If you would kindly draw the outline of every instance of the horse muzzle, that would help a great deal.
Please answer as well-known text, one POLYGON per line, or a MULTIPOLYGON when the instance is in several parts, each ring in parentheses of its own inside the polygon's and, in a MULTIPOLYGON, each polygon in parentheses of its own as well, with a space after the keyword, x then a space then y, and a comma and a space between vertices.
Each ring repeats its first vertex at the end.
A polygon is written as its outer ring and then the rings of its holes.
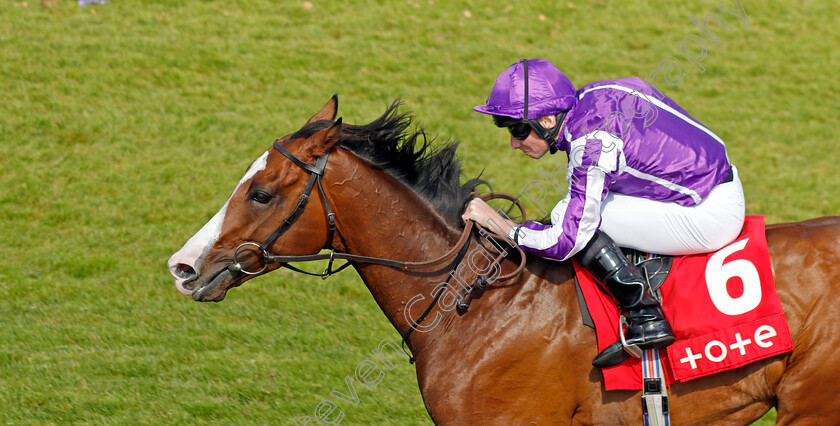
POLYGON ((186 295, 191 296, 195 301, 202 302, 218 302, 223 300, 230 288, 237 286, 236 281, 239 276, 237 272, 231 271, 230 267, 224 267, 211 276, 210 280, 202 282, 201 276, 194 280, 184 282, 179 286, 179 290, 186 295))

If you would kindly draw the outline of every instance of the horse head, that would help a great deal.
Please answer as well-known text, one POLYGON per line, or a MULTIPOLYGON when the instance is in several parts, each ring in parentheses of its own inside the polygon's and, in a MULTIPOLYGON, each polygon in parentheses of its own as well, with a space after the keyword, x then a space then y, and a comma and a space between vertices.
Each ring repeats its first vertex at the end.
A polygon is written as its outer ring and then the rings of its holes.
POLYGON ((250 279, 278 268, 281 264, 267 263, 264 255, 269 250, 287 255, 303 255, 316 253, 332 243, 324 199, 326 195, 318 182, 319 191, 313 191, 313 173, 297 162, 311 164, 328 153, 338 141, 342 126, 340 118, 334 122, 338 105, 337 96, 333 96, 320 111, 310 118, 299 131, 275 141, 275 148, 265 152, 250 165, 221 209, 177 252, 168 260, 168 269, 174 277, 177 290, 197 301, 222 301, 229 289, 240 285, 250 279), (288 221, 280 239, 278 225, 288 221), (301 197, 308 190, 311 194, 301 197))

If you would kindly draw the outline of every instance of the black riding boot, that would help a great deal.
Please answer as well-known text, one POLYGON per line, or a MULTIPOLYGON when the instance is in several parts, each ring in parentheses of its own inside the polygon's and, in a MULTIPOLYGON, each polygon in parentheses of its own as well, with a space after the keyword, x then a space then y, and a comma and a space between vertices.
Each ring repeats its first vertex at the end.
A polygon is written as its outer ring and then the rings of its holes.
MULTIPOLYGON (((576 256, 577 260, 600 280, 603 289, 616 299, 624 316, 629 324, 624 336, 628 346, 636 345, 641 349, 663 348, 673 343, 675 337, 658 301, 652 295, 649 287, 640 270, 625 257, 621 250, 608 235, 599 230, 588 244, 576 256)), ((597 367, 606 367, 619 364, 629 357, 620 340, 605 349, 595 357, 592 363, 597 367)))

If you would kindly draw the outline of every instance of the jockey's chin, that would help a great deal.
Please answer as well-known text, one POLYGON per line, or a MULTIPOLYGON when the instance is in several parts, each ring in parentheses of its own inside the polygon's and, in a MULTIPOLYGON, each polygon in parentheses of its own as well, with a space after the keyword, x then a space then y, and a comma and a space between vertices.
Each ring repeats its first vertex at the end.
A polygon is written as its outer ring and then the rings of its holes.
POLYGON ((549 150, 549 144, 543 139, 536 135, 536 134, 533 130, 525 140, 519 140, 512 136, 510 142, 511 148, 520 150, 520 151, 534 159, 541 159, 549 150))
POLYGON ((534 159, 539 159, 543 157, 548 151, 548 149, 544 150, 538 151, 528 151, 530 152, 523 151, 524 153, 534 159))

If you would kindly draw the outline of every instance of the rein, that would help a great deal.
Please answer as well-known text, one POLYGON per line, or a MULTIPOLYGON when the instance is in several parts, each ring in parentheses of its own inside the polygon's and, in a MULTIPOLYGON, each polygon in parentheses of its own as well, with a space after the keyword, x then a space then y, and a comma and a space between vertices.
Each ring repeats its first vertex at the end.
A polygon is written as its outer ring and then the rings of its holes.
MULTIPOLYGON (((428 315, 439 300, 466 255, 471 242, 473 229, 478 228, 480 234, 501 240, 517 249, 520 255, 520 263, 514 271, 502 276, 493 278, 493 282, 506 281, 520 274, 525 267, 526 256, 519 246, 509 241, 507 237, 468 221, 459 239, 451 249, 437 258, 420 262, 408 262, 336 252, 332 245, 336 229, 334 213, 324 190, 322 179, 330 151, 317 158, 314 165, 304 162, 284 148, 278 139, 273 142, 273 148, 282 154, 299 167, 310 173, 310 177, 304 190, 295 207, 276 229, 263 243, 247 242, 241 244, 235 249, 232 264, 227 268, 233 273, 242 273, 248 275, 259 275, 266 271, 270 264, 278 264, 293 271, 319 277, 323 279, 343 270, 355 261, 404 269, 417 269, 440 264, 455 256, 453 269, 440 289, 424 312, 402 337, 403 346, 412 333, 428 315), (310 195, 316 185, 323 201, 328 227, 328 236, 325 249, 331 250, 329 254, 298 255, 272 255, 268 249, 297 221, 308 203, 310 195), (264 263, 261 269, 254 271, 247 270, 238 259, 243 248, 252 246, 258 249, 264 263), (330 260, 326 268, 321 274, 305 271, 289 264, 289 262, 305 262, 318 260, 330 260), (336 269, 333 269, 333 262, 338 259, 348 261, 336 269)), ((462 289, 459 295, 457 306, 461 309, 467 309, 469 302, 469 294, 475 288, 484 289, 488 283, 487 274, 479 274, 474 284, 462 289)), ((519 200, 507 194, 491 193, 482 195, 475 194, 485 200, 500 198, 514 202, 524 214, 524 210, 519 200)), ((508 251, 502 250, 490 265, 498 265, 506 256, 508 251)), ((414 363, 414 357, 409 355, 409 362, 414 363)))
POLYGON ((234 252, 233 263, 229 268, 232 272, 239 272, 249 275, 263 274, 270 264, 280 264, 284 267, 307 275, 318 276, 324 279, 346 268, 349 263, 342 265, 336 269, 332 269, 333 261, 338 260, 355 261, 376 264, 404 269, 415 269, 439 264, 453 256, 460 247, 468 244, 473 225, 472 221, 468 222, 459 240, 452 249, 435 259, 421 262, 408 262, 336 252, 331 246, 335 231, 335 216, 322 185, 322 177, 329 156, 329 152, 317 158, 315 164, 311 165, 302 161, 287 150, 280 144, 278 140, 274 140, 273 147, 278 151, 297 165, 310 173, 310 178, 296 206, 275 231, 261 244, 247 242, 240 244, 234 252), (328 223, 328 236, 326 249, 330 250, 330 254, 296 255, 273 255, 268 250, 271 245, 292 226, 302 213, 307 204, 311 193, 316 184, 323 200, 328 223), (249 246, 257 247, 265 264, 259 271, 249 271, 237 260, 241 250, 249 246), (288 264, 290 262, 306 262, 318 260, 330 260, 327 268, 320 274, 305 271, 288 264))

